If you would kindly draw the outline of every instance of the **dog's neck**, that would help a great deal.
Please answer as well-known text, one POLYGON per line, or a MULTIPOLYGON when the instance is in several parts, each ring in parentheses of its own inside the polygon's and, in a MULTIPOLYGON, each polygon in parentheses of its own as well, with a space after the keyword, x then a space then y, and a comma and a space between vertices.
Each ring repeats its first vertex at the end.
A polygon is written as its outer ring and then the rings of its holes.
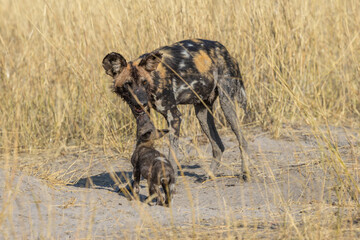
POLYGON ((138 149, 144 147, 149 148, 153 148, 154 144, 154 140, 143 141, 141 140, 137 140, 136 147, 138 149))

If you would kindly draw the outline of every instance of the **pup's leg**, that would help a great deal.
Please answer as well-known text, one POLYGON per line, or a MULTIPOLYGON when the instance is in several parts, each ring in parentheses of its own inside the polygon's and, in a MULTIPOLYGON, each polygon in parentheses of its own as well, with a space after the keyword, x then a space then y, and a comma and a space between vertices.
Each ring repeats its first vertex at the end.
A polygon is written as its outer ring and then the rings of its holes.
POLYGON ((149 184, 149 197, 154 196, 152 195, 156 194, 156 198, 155 196, 156 201, 156 205, 162 205, 164 203, 164 199, 163 198, 160 190, 158 185, 157 185, 150 181, 149 184))
POLYGON ((162 205, 160 206, 164 205, 164 199, 162 195, 161 191, 159 187, 159 185, 155 185, 154 183, 154 187, 157 195, 157 205, 162 205))
POLYGON ((140 187, 139 186, 141 174, 138 168, 134 166, 133 173, 134 180, 132 188, 134 198, 138 200, 139 198, 140 187))
POLYGON ((161 183, 163 190, 165 194, 165 206, 169 206, 171 201, 171 192, 170 187, 174 187, 175 186, 170 186, 175 184, 172 184, 169 186, 168 182, 165 182, 165 181, 161 183))

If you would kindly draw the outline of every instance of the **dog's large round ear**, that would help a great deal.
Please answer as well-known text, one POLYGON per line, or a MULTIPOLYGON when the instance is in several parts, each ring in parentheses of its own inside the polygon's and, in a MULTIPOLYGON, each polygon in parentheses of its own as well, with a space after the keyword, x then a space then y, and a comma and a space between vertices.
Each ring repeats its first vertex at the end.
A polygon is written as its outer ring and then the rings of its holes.
POLYGON ((154 71, 157 67, 160 62, 161 62, 162 58, 162 53, 158 52, 154 52, 152 53, 146 54, 142 59, 139 64, 139 66, 141 66, 145 68, 148 72, 154 71))
POLYGON ((110 76, 114 77, 118 74, 125 68, 127 64, 125 58, 121 55, 119 53, 113 52, 106 55, 102 62, 102 65, 106 72, 106 74, 110 75, 110 76))

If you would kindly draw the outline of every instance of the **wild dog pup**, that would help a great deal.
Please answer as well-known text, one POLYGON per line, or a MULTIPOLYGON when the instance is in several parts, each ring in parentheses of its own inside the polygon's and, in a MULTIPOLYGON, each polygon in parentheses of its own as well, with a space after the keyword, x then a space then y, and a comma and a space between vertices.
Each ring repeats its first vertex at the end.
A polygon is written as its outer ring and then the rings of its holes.
POLYGON ((149 197, 156 193, 156 204, 161 205, 169 206, 174 188, 175 184, 175 172, 169 160, 162 154, 154 148, 154 140, 158 139, 168 133, 168 130, 156 130, 147 113, 143 113, 137 117, 137 141, 135 150, 131 158, 131 162, 133 166, 134 183, 133 184, 134 194, 138 195, 140 190, 139 185, 141 176, 148 180, 149 197), (161 185, 165 194, 165 202, 159 187, 161 185))

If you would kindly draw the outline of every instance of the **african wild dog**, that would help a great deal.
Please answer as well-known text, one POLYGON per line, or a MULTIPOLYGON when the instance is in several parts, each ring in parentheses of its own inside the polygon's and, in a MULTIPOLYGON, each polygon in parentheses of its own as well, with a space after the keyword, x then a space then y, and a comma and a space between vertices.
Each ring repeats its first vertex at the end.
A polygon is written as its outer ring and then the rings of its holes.
POLYGON ((134 180, 133 187, 135 195, 138 195, 140 190, 139 185, 141 176, 148 181, 149 197, 156 193, 156 204, 168 206, 170 203, 175 184, 175 172, 169 160, 165 158, 165 156, 153 148, 154 140, 160 138, 168 132, 168 130, 156 130, 147 113, 142 113, 137 118, 137 141, 135 150, 131 158, 131 162, 133 166, 133 174, 134 180), (165 194, 165 202, 158 186, 161 185, 165 194))
POLYGON ((219 95, 220 104, 226 118, 237 138, 239 145, 242 164, 243 177, 246 181, 248 176, 247 159, 246 151, 247 143, 240 129, 239 121, 235 111, 234 100, 238 101, 245 111, 247 100, 242 79, 237 61, 232 57, 224 46, 218 42, 198 39, 181 41, 169 46, 165 46, 143 55, 133 61, 128 62, 118 53, 110 53, 103 60, 103 66, 107 74, 113 77, 114 83, 113 90, 128 103, 135 117, 144 112, 153 108, 165 117, 170 128, 169 136, 171 147, 169 153, 169 158, 174 168, 177 169, 178 141, 181 119, 181 114, 176 105, 185 104, 194 104, 196 115, 204 132, 211 142, 214 158, 211 164, 212 177, 218 167, 224 150, 224 146, 215 127, 212 110, 215 100, 219 95))

